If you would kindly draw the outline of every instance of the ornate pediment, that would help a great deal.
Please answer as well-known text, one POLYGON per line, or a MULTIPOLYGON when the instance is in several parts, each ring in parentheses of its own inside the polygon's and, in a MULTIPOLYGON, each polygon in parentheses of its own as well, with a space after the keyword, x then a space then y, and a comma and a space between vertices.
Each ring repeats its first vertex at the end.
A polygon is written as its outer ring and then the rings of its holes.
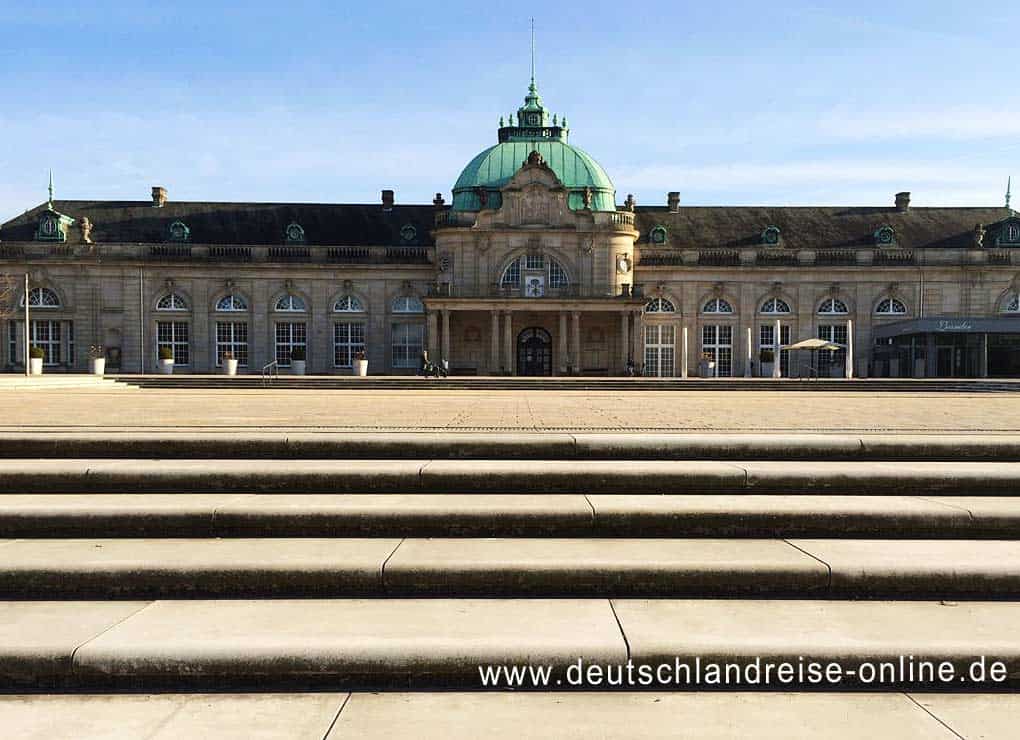
POLYGON ((499 220, 511 226, 538 227, 556 227, 574 223, 567 205, 567 192, 562 183, 537 151, 533 151, 515 175, 502 190, 502 206, 499 220))

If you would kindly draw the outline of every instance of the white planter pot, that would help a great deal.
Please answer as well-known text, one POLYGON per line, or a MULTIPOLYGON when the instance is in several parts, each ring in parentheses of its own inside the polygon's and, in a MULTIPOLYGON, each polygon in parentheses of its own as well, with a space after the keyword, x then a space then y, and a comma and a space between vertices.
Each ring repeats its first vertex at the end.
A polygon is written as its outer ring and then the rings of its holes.
POLYGON ((761 362, 760 364, 759 377, 772 377, 773 373, 774 362, 761 362))
POLYGON ((43 375, 43 358, 29 358, 29 370, 31 375, 43 375))
POLYGON ((229 376, 233 376, 237 375, 238 365, 239 360, 235 359, 224 359, 224 370, 225 374, 229 376))
POLYGON ((306 365, 306 360, 291 360, 291 375, 305 375, 306 365))
POLYGON ((174 359, 159 359, 159 364, 160 374, 170 375, 173 373, 174 363, 174 359))
POLYGON ((101 376, 105 374, 106 357, 103 358, 94 358, 90 359, 91 374, 101 376))
POLYGON ((354 360, 353 367, 354 365, 354 374, 357 376, 363 377, 367 376, 368 368, 368 359, 364 360, 354 360))

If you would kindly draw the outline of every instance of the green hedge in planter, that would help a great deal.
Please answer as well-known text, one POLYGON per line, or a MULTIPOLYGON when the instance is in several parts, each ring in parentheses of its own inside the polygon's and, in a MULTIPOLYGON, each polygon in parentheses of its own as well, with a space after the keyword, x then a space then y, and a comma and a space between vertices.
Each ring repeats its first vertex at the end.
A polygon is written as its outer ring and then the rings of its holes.
POLYGON ((173 360, 174 358, 172 349, 168 347, 160 347, 158 354, 160 360, 173 360))
POLYGON ((291 361, 301 361, 305 360, 305 349, 300 347, 296 347, 291 350, 290 357, 291 361))
POLYGON ((44 359, 45 355, 43 348, 35 346, 31 346, 29 351, 29 355, 31 359, 44 359))

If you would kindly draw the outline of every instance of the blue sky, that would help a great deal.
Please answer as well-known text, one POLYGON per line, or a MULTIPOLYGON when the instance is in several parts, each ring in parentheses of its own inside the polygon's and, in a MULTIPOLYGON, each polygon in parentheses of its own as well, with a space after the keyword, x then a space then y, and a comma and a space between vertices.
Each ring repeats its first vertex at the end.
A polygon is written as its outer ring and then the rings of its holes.
POLYGON ((463 164, 494 141, 499 117, 519 107, 528 81, 529 14, 537 7, 538 84, 547 107, 570 118, 572 141, 599 160, 616 183, 619 203, 632 192, 640 204, 664 204, 666 190, 678 190, 684 204, 888 204, 897 190, 912 190, 917 205, 999 205, 1009 173, 1020 177, 1020 107, 1012 86, 1020 13, 1013 4, 982 2, 735 2, 545 3, 281 1, 244 3, 51 0, 45 3, 0 0, 0 218, 13 215, 44 200, 47 170, 53 167, 58 197, 145 200, 152 184, 165 184, 174 200, 377 202, 381 188, 395 188, 398 202, 428 202, 437 190, 448 194, 463 164))

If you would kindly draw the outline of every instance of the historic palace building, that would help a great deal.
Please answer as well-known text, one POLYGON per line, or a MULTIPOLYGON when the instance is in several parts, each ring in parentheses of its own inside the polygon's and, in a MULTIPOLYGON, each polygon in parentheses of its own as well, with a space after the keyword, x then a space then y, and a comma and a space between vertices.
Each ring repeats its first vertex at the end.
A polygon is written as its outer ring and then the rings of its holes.
POLYGON ((0 226, 0 273, 30 283, 27 297, 20 287, 4 316, 0 363, 10 372, 24 369, 23 302, 29 301, 31 343, 41 348, 49 370, 84 371, 91 346, 102 346, 109 372, 154 372, 160 350, 170 348, 178 372, 215 373, 228 351, 251 373, 274 361, 286 369, 302 349, 309 373, 349 373, 356 353, 365 352, 372 374, 414 373, 426 348, 453 373, 539 375, 784 375, 943 377, 1020 376, 1020 217, 1006 208, 912 208, 909 192, 880 207, 691 207, 672 191, 661 205, 638 206, 629 195, 620 206, 611 179, 593 158, 569 142, 568 119, 549 114, 532 83, 523 106, 499 127, 496 143, 470 160, 454 185, 450 204, 439 193, 430 205, 402 205, 388 189, 377 204, 322 204, 175 202, 163 187, 153 187, 151 201, 64 201, 51 199, 0 226), (838 347, 815 353, 783 348, 812 337, 838 347))

